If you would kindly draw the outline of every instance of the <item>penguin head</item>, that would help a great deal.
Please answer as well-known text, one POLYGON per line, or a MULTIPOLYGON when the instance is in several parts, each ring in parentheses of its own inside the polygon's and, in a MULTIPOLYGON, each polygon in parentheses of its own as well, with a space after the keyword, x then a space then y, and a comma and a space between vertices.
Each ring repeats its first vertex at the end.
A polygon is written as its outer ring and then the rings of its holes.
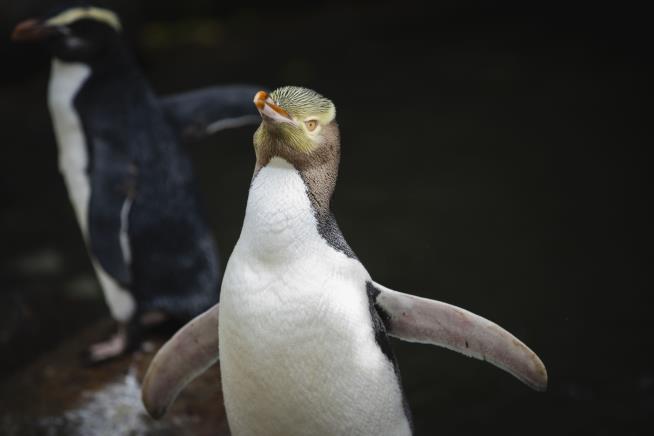
POLYGON ((121 23, 118 17, 113 11, 83 3, 79 3, 54 10, 41 19, 28 19, 18 24, 12 34, 13 41, 42 42, 49 48, 53 56, 65 61, 91 63, 100 58, 120 40, 121 23))
POLYGON ((283 157, 293 163, 298 160, 306 160, 329 151, 336 151, 337 156, 340 147, 338 126, 335 120, 336 109, 331 101, 312 90, 300 87, 287 86, 277 89, 269 94, 264 91, 258 92, 253 100, 262 117, 262 122, 254 137, 255 150, 257 154, 266 153, 283 157))
POLYGON ((301 173, 309 191, 311 200, 319 214, 329 211, 330 200, 335 187, 340 159, 340 146, 339 129, 335 119, 336 110, 334 104, 328 99, 309 89, 298 87, 282 87, 268 94, 264 91, 257 92, 254 102, 262 117, 262 122, 254 136, 254 143, 257 160, 255 171, 255 178, 259 169, 268 164, 273 157, 283 158, 301 173))

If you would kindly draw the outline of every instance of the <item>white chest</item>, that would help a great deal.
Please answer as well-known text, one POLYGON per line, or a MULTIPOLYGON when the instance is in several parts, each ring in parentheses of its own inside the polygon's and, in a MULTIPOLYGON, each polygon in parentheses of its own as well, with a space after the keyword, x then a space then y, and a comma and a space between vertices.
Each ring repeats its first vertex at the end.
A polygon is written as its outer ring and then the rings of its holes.
MULTIPOLYGON (((59 166, 83 236, 88 243, 89 238, 88 225, 91 190, 88 172, 89 156, 81 121, 73 105, 75 96, 88 78, 91 72, 87 65, 80 63, 68 63, 53 58, 48 94, 48 102, 59 152, 59 166)), ((100 281, 107 303, 114 318, 120 321, 127 321, 135 311, 135 303, 131 295, 106 273, 93 256, 91 256, 92 263, 100 281)), ((125 240, 125 232, 121 232, 121 245, 125 254, 129 254, 128 241, 125 240)), ((130 204, 128 201, 121 214, 122 221, 125 223, 130 204)), ((127 263, 130 256, 126 255, 127 263)))
POLYGON ((82 232, 86 238, 88 234, 88 207, 90 196, 90 186, 87 172, 88 160, 88 153, 85 138, 80 119, 73 105, 73 99, 90 74, 90 69, 87 65, 79 63, 67 63, 53 58, 48 94, 48 102, 59 152, 59 167, 62 174, 82 232))
POLYGON ((219 340, 224 398, 231 430, 236 435, 352 434, 408 434, 408 427, 402 410, 401 395, 391 363, 382 353, 374 339, 365 285, 369 277, 364 267, 357 261, 330 247, 317 232, 316 221, 301 177, 287 162, 276 158, 258 174, 251 187, 242 234, 227 265, 221 293, 219 340))

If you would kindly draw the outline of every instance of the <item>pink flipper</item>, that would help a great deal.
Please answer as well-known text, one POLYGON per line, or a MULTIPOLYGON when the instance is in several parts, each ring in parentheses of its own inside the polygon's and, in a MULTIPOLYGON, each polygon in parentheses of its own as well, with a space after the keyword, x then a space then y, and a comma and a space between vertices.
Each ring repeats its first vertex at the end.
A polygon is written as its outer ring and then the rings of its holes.
POLYGON ((470 312, 452 305, 437 301, 397 292, 376 283, 374 285, 380 292, 376 298, 376 304, 387 317, 388 334, 401 340, 436 345, 479 359, 484 360, 508 372, 535 390, 544 391, 547 387, 547 373, 544 365, 537 355, 518 339, 496 324, 470 312))
MULTIPOLYGON (((374 286, 379 292, 374 301, 387 325, 389 335, 405 341, 437 345, 490 363, 508 372, 534 389, 541 391, 547 388, 547 372, 541 360, 525 345, 511 334, 494 323, 463 309, 446 303, 397 292, 375 283, 374 286)), ((153 418, 161 418, 183 388, 218 360, 218 304, 187 324, 161 348, 151 363, 144 380, 142 391, 143 404, 153 418)))
POLYGON ((193 319, 175 334, 157 353, 150 364, 142 385, 142 400, 148 413, 155 419, 162 417, 184 387, 204 372, 219 359, 218 338, 218 323, 219 305, 217 304, 210 309, 193 319))

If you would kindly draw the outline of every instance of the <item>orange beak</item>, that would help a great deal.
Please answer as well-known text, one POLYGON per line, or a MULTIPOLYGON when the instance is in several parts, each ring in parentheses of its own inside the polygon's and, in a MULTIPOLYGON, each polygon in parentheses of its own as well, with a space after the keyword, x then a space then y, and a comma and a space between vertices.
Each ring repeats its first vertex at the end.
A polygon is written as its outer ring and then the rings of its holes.
POLYGON ((289 113, 284 109, 276 104, 265 91, 258 91, 254 98, 254 103, 264 120, 268 119, 279 122, 295 123, 289 113))
POLYGON ((29 42, 40 41, 57 32, 57 30, 53 27, 48 26, 44 24, 39 20, 35 19, 28 19, 17 24, 12 33, 11 39, 16 42, 29 42))

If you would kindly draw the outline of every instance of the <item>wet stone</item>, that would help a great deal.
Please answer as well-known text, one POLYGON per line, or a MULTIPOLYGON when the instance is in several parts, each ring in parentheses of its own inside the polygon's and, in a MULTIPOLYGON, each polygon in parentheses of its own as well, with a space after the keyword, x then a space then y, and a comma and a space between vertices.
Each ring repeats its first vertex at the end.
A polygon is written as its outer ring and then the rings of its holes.
POLYGON ((146 370, 155 352, 162 344, 164 340, 156 340, 151 350, 137 352, 96 367, 86 368, 82 366, 79 355, 84 346, 94 341, 105 332, 108 324, 106 320, 83 330, 51 352, 44 355, 0 383, 0 434, 8 436, 43 435, 53 436, 120 435, 228 435, 220 385, 220 373, 217 364, 190 385, 182 392, 165 417, 158 421, 151 419, 142 405, 140 386, 146 370))

